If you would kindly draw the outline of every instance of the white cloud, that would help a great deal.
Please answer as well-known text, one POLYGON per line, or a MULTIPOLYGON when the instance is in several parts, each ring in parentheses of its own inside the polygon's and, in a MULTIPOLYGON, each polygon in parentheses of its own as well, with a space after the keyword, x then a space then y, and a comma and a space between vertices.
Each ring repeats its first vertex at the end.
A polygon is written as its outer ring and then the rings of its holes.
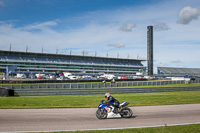
POLYGON ((134 27, 135 27, 137 26, 133 23, 129 23, 127 24, 123 24, 125 25, 121 26, 119 30, 127 32, 131 32, 134 27))
POLYGON ((55 26, 58 24, 56 23, 60 20, 57 20, 53 21, 49 21, 41 23, 37 23, 33 24, 23 27, 23 29, 27 30, 31 30, 42 29, 40 30, 44 29, 51 28, 49 27, 55 26))
POLYGON ((0 6, 4 6, 5 5, 3 1, 0 1, 0 6))
POLYGON ((180 60, 174 60, 169 63, 176 63, 174 64, 182 63, 182 61, 180 60))
POLYGON ((177 22, 177 23, 187 25, 185 24, 189 24, 192 20, 198 19, 198 17, 200 14, 200 10, 196 8, 193 8, 189 6, 187 6, 182 9, 181 10, 179 14, 179 18, 177 22))
POLYGON ((108 44, 108 46, 115 47, 116 48, 120 48, 125 47, 125 44, 121 43, 115 43, 113 44, 108 44))
POLYGON ((155 31, 165 31, 170 30, 170 27, 165 23, 156 23, 154 26, 155 31))

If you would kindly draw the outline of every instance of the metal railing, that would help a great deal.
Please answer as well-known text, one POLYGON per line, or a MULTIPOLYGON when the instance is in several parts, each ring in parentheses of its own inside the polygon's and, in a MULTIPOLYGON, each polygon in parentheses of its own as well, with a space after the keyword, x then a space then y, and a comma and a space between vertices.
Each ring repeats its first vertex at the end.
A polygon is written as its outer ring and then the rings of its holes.
MULTIPOLYGON (((104 94, 105 92, 109 92, 113 94, 137 93, 141 93, 160 92, 183 91, 185 91, 200 90, 200 86, 176 87, 157 87, 160 85, 179 84, 183 84, 187 83, 189 82, 187 82, 183 80, 179 80, 177 81, 155 81, 135 82, 129 82, 109 83, 85 83, 77 84, 79 83, 73 84, 69 83, 57 84, 27 84, 13 85, 15 84, 9 85, 0 85, 1 88, 6 88, 15 90, 14 91, 14 95, 17 96, 45 96, 64 95, 91 95, 104 94), (145 87, 145 86, 149 86, 150 87, 145 87)), ((200 83, 200 80, 193 80, 195 81, 190 81, 189 83, 200 83)))
POLYGON ((66 88, 48 89, 44 88, 36 89, 15 89, 14 92, 14 96, 49 96, 68 95, 95 95, 104 94, 107 92, 109 92, 113 94, 119 94, 138 93, 143 93, 162 92, 169 92, 188 91, 200 91, 200 86, 190 86, 188 87, 149 87, 123 88, 98 88, 94 89, 94 88, 89 89, 81 88, 72 89, 66 88))
POLYGON ((19 84, 14 85, 16 84, 7 85, 1 84, 0 87, 3 88, 5 87, 11 89, 31 89, 38 88, 36 89, 43 88, 48 88, 46 89, 55 88, 66 88, 70 89, 89 88, 105 88, 110 87, 108 88, 115 87, 123 87, 140 86, 154 86, 163 85, 178 84, 195 83, 200 83, 200 79, 198 80, 196 80, 192 81, 192 80, 188 82, 184 80, 168 81, 152 81, 134 82, 125 82, 107 83, 71 83, 53 84, 19 84))

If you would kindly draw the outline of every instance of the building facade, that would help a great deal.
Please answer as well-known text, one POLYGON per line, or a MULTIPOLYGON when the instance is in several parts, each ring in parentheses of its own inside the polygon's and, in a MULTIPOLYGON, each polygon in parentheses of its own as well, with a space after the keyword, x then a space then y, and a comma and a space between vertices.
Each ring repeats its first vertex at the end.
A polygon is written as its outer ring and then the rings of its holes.
POLYGON ((135 74, 138 72, 146 72, 146 67, 141 62, 146 60, 134 59, 113 58, 105 57, 84 56, 74 55, 53 54, 41 53, 24 52, 12 51, 2 51, 1 49, 0 54, 0 71, 3 72, 7 71, 7 74, 11 73, 28 72, 54 72, 58 71, 63 72, 67 72, 83 74, 119 74, 124 75, 131 74, 135 74))

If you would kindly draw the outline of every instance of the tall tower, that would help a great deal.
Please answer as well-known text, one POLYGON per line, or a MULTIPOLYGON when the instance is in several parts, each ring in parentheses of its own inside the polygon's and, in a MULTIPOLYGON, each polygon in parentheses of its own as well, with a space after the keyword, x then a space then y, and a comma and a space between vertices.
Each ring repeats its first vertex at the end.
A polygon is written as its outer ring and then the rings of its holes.
POLYGON ((148 70, 148 74, 149 76, 153 75, 153 26, 147 26, 147 58, 148 70))

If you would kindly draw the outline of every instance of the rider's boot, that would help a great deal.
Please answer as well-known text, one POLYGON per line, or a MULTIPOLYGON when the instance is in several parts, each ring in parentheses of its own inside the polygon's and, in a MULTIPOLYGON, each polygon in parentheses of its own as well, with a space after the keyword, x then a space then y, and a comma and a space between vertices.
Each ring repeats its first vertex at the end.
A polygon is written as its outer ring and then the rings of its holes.
POLYGON ((116 113, 118 113, 118 108, 116 107, 115 106, 113 112, 116 113))
POLYGON ((119 114, 121 112, 122 108, 123 107, 119 107, 118 112, 119 114))

